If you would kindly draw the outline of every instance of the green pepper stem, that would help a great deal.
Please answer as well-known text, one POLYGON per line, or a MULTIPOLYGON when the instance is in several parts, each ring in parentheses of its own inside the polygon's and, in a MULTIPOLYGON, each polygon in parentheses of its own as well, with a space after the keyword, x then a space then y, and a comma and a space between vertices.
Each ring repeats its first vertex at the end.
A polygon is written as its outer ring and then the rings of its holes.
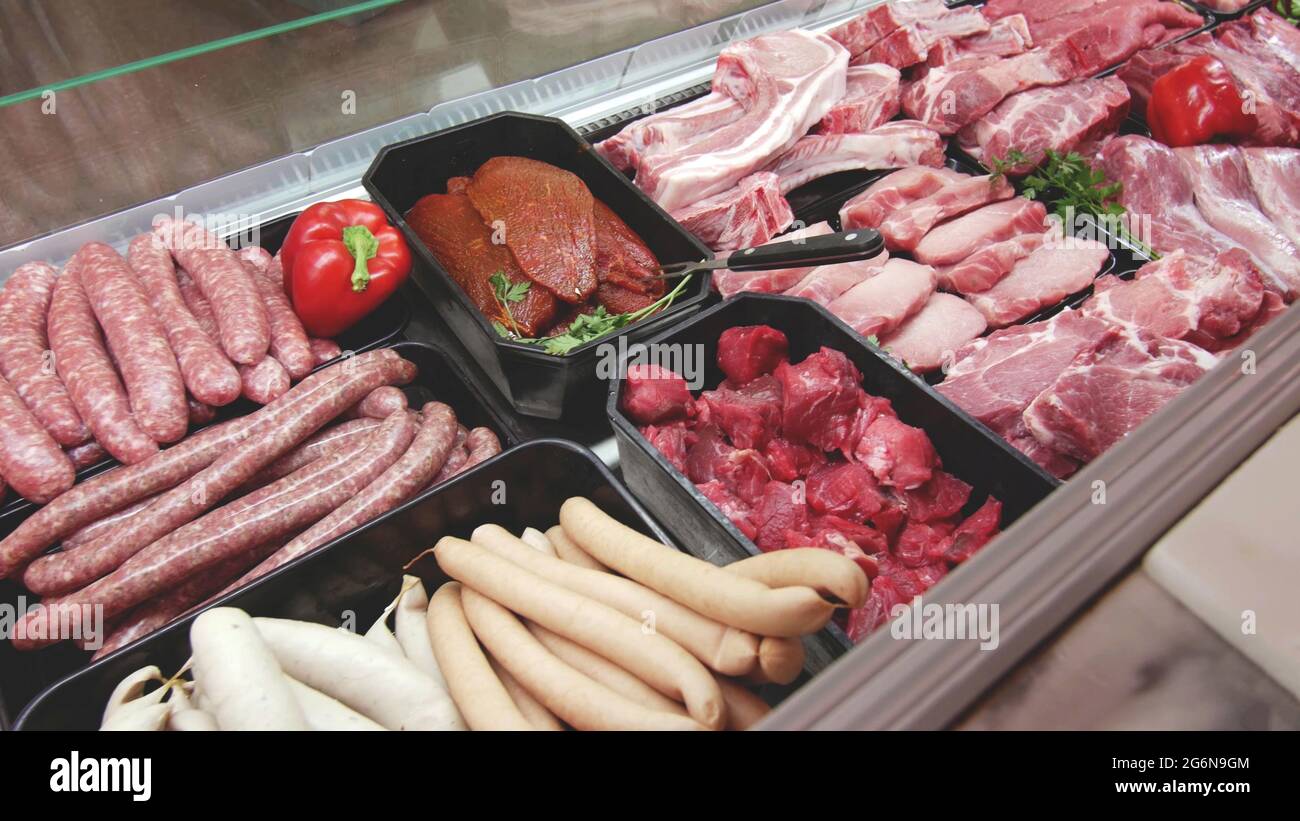
POLYGON ((376 256, 379 244, 378 240, 365 225, 355 225, 343 228, 343 243, 356 262, 351 281, 353 291, 359 293, 365 290, 370 280, 370 275, 367 265, 368 260, 376 256))

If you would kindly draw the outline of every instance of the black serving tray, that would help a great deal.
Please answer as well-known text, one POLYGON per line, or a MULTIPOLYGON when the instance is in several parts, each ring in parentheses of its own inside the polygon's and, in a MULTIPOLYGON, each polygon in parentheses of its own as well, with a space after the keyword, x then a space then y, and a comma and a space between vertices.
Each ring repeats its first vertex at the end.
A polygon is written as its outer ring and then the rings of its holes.
POLYGON ((535 346, 510 341, 500 336, 403 219, 415 202, 427 194, 444 192, 449 177, 472 175, 487 159, 501 155, 524 156, 556 165, 580 176, 595 197, 612 209, 635 231, 663 264, 713 258, 709 249, 670 217, 560 119, 507 112, 382 148, 362 180, 367 190, 407 238, 413 252, 415 280, 484 371, 521 414, 559 420, 597 402, 603 394, 603 382, 597 375, 598 358, 612 345, 636 343, 697 311, 710 292, 708 278, 698 275, 668 310, 560 356, 548 355, 535 346))

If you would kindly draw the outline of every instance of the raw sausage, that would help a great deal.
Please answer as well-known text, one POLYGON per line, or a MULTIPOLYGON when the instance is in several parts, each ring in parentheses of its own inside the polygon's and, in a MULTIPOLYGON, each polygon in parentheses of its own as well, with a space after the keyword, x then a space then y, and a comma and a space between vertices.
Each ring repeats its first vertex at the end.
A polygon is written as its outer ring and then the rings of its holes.
POLYGON ((242 247, 237 251, 237 255, 241 261, 252 267, 256 272, 262 272, 266 271, 273 258, 271 254, 260 246, 253 245, 242 247))
POLYGON ((468 450, 464 444, 469 430, 458 424, 452 450, 446 462, 430 484, 429 487, 438 485, 460 472, 468 458, 468 450))
POLYGON ((101 535, 109 528, 114 527, 137 514, 149 506, 156 497, 150 496, 127 507, 83 527, 63 539, 61 546, 61 550, 69 550, 86 543, 101 535))
POLYGON ((381 424, 382 419, 364 418, 349 421, 327 427, 310 437, 297 447, 276 460, 258 473, 251 482, 252 485, 261 486, 291 473, 320 457, 331 454, 349 443, 363 438, 381 424))
POLYGON ((348 418, 368 418, 383 419, 393 412, 408 409, 408 401, 404 392, 397 388, 390 386, 384 386, 373 391, 344 415, 348 418))
POLYGON ((190 425, 195 428, 204 426, 214 421, 217 415, 216 409, 213 406, 200 402, 192 397, 188 399, 188 417, 190 425))
POLYGON ((410 444, 416 427, 409 415, 397 414, 387 419, 361 456, 337 454, 307 466, 300 471, 175 530, 136 554, 107 576, 49 606, 28 614, 26 639, 13 641, 16 649, 32 649, 59 641, 44 627, 66 607, 78 611, 101 604, 103 619, 112 617, 221 562, 320 518, 356 493, 393 463, 410 444))
POLYGON ((204 332, 184 301, 178 285, 175 265, 169 252, 153 233, 139 235, 131 241, 128 251, 128 262, 149 297, 153 308, 166 332, 186 386, 195 399, 208 405, 222 406, 234 401, 240 394, 240 379, 235 367, 214 340, 204 332))
POLYGON ((93 466, 108 458, 107 451, 97 442, 91 441, 67 449, 66 453, 77 471, 93 466))
MULTIPOLYGON (((429 402, 424 406, 419 431, 408 450, 388 469, 359 493, 240 579, 238 585, 243 585, 369 521, 393 509, 423 488, 442 466, 451 447, 455 432, 455 416, 450 406, 437 402, 429 402)), ((394 414, 405 416, 405 410, 394 414)))
POLYGON ((0 291, 0 372, 56 442, 66 448, 87 442, 90 433, 56 372, 47 336, 47 317, 58 273, 54 267, 44 262, 29 262, 15 270, 0 291))
POLYGON ((92 242, 82 246, 68 264, 75 269, 121 374, 137 424, 158 443, 169 443, 182 439, 188 428, 188 416, 183 379, 162 325, 153 312, 148 299, 127 262, 111 247, 103 243, 92 242))
POLYGON ((282 274, 278 259, 271 260, 268 256, 269 267, 249 272, 262 298, 267 312, 270 332, 270 354, 282 364, 292 378, 299 379, 304 377, 315 367, 316 363, 306 332, 284 292, 281 284, 282 274))
POLYGON ((305 394, 278 412, 278 425, 261 425, 242 442, 221 455, 183 483, 163 494, 149 510, 82 550, 72 553, 57 553, 35 559, 23 573, 23 581, 30 591, 50 596, 74 590, 111 571, 146 546, 202 514, 252 478, 257 471, 299 443, 387 377, 381 363, 360 369, 342 368, 335 373, 323 372, 328 381, 337 381, 340 388, 330 391, 320 389, 305 394))
POLYGON ((382 383, 406 384, 414 377, 414 366, 389 349, 369 352, 313 374, 276 402, 247 416, 207 428, 141 464, 121 467, 91 478, 27 518, 12 533, 0 541, 0 579, 8 575, 60 539, 139 500, 182 483, 253 434, 276 428, 297 414, 299 407, 319 392, 345 392, 356 378, 362 378, 368 390, 382 383))
POLYGON ((466 461, 458 472, 465 472, 482 462, 500 453, 502 449, 500 441, 493 431, 485 427, 476 427, 469 431, 466 439, 467 457, 466 461))
POLYGON ((218 237, 197 224, 162 216, 154 220, 154 231, 171 251, 173 256, 194 279, 207 300, 213 307, 218 329, 217 338, 229 358, 238 364, 255 365, 268 355, 270 341, 270 328, 266 310, 259 292, 243 262, 218 237))
POLYGON ((19 494, 36 503, 46 503, 73 486, 75 479, 75 469, 68 457, 23 402, 6 379, 0 376, 0 473, 19 494))
POLYGON ((318 366, 337 358, 342 355, 342 351, 339 345, 332 340, 319 338, 309 338, 309 345, 316 365, 318 366))
POLYGON ((97 441, 120 462, 131 465, 158 453, 157 443, 140 428, 132 414, 127 395, 104 344, 98 325, 75 268, 69 265, 57 280, 52 298, 48 324, 49 339, 57 371, 78 411, 97 441))

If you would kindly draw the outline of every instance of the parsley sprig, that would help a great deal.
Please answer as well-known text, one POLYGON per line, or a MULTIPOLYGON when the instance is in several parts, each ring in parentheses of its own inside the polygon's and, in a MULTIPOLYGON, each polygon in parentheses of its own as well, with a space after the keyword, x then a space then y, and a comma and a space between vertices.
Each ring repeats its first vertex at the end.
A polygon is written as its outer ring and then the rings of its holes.
MULTIPOLYGON (((515 336, 522 336, 520 330, 513 316, 510 305, 523 301, 529 291, 531 283, 527 281, 512 283, 501 270, 490 276, 489 282, 493 289, 493 296, 509 322, 515 336)), ((504 331, 504 326, 497 322, 498 332, 504 331)))
MULTIPOLYGON (((498 333, 520 343, 538 345, 547 353, 553 355, 563 355, 584 344, 618 330, 652 314, 665 309, 683 292, 692 277, 688 274, 682 278, 672 290, 653 303, 636 311, 611 315, 603 304, 589 314, 579 314, 564 333, 542 338, 522 338, 517 330, 513 336, 499 323, 494 324, 498 333)), ((528 283, 524 283, 523 293, 527 293, 528 283)))
POLYGON ((1275 7, 1276 12, 1293 24, 1300 25, 1300 0, 1276 0, 1275 7))
MULTIPOLYGON (((1076 152, 1065 154, 1047 148, 1041 165, 1022 181, 1022 195, 1030 199, 1040 199, 1051 205, 1055 214, 1068 226, 1075 213, 1088 214, 1116 233, 1121 240, 1153 259, 1159 256, 1152 249, 1129 232, 1122 219, 1127 212, 1120 201, 1123 191, 1122 182, 1110 182, 1103 172, 1094 168, 1086 158, 1076 152)), ((994 158, 989 169, 994 175, 1003 175, 1011 168, 1031 161, 1030 157, 1013 148, 1002 158, 994 158)))

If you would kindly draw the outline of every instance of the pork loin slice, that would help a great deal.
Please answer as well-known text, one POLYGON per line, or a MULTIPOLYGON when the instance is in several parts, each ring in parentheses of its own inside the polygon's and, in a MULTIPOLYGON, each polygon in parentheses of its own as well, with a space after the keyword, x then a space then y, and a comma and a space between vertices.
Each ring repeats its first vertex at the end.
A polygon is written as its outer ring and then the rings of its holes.
POLYGON ((987 324, 982 314, 959 296, 943 293, 934 293, 920 311, 908 319, 896 330, 881 339, 881 347, 918 373, 930 372, 955 361, 955 353, 967 343, 978 337, 986 330, 987 324))
POLYGON ((936 287, 937 277, 933 267, 899 259, 890 259, 877 275, 858 284, 827 305, 830 311, 863 336, 883 335, 895 329, 924 306, 936 287))
POLYGON ((1017 264, 1009 274, 988 290, 968 296, 971 304, 985 316, 990 327, 1001 328, 1032 315, 1070 295, 1086 289, 1093 281, 1109 258, 1109 250, 1100 242, 1070 238, 1066 242, 1045 244, 1017 264))

